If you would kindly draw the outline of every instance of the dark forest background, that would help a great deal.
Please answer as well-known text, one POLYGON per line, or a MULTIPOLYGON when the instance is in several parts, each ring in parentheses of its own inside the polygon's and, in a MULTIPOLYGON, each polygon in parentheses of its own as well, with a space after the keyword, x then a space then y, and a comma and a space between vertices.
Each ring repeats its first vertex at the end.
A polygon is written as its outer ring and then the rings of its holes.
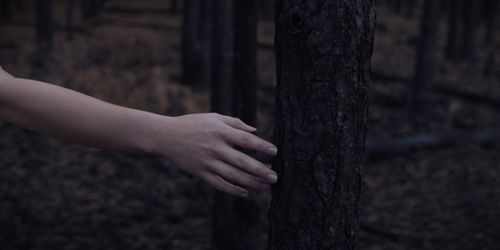
MULTIPOLYGON (((360 249, 500 249, 500 58, 499 20, 495 17, 500 6, 495 0, 468 1, 462 0, 423 1, 381 0, 376 2, 377 20, 370 86, 367 155, 361 208, 359 241, 360 249)), ((213 190, 204 183, 181 172, 162 159, 92 149, 54 140, 6 123, 0 123, 0 249, 211 249, 213 190)), ((216 40, 207 20, 216 20, 209 1, 167 1, 163 0, 129 1, 56 0, 20 1, 0 0, 0 65, 14 76, 42 80, 72 89, 117 104, 168 115, 211 111, 210 74, 212 66, 210 54, 216 40), (193 17, 187 24, 184 13, 193 17)), ((258 4, 256 80, 256 121, 261 137, 272 139, 274 103, 275 69, 273 41, 274 29, 272 1, 260 0, 258 4)), ((269 194, 256 194, 252 199, 256 202, 254 226, 259 250, 266 246, 269 194)))

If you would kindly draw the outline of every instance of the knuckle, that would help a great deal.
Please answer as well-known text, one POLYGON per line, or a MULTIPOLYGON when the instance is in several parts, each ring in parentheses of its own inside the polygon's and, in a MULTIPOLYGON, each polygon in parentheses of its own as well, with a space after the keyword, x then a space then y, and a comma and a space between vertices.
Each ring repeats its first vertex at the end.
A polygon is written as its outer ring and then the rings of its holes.
POLYGON ((241 136, 240 139, 242 146, 247 147, 251 144, 251 137, 249 135, 245 134, 241 136))

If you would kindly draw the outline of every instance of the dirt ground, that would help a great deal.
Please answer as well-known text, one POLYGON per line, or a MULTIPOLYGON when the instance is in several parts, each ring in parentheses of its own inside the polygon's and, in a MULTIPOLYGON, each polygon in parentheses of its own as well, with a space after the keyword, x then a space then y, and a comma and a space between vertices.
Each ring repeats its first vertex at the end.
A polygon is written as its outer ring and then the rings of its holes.
MULTIPOLYGON (((0 122, 0 249, 152 249, 207 250, 210 245, 210 210, 212 189, 204 183, 181 172, 163 159, 99 150, 70 144, 41 136, 9 124, 0 122)), ((145 1, 109 1, 103 13, 91 21, 76 17, 77 31, 73 40, 67 41, 62 30, 56 31, 54 51, 42 64, 33 63, 36 47, 33 29, 33 8, 26 2, 24 10, 7 24, 0 26, 0 65, 16 76, 47 81, 79 91, 113 103, 170 115, 208 111, 208 91, 195 92, 179 83, 181 23, 180 16, 152 12, 137 14, 114 12, 113 7, 157 9, 166 7, 166 1, 149 0, 145 1)), ((377 250, 425 249, 500 250, 500 145, 468 143, 451 147, 415 150, 410 153, 369 161, 364 172, 365 186, 362 199, 361 226, 359 237, 360 249, 377 250)), ((408 112, 406 106, 371 103, 369 119, 369 138, 394 138, 418 132, 464 129, 500 128, 500 109, 437 92, 430 95, 427 111, 416 118, 408 112)), ((399 17, 382 5, 377 7, 377 31, 372 66, 374 72, 411 79, 415 55, 414 46, 418 37, 418 20, 399 17)), ((493 58, 493 73, 483 75, 488 55, 499 55, 500 41, 498 33, 493 44, 486 46, 478 38, 476 59, 469 63, 453 64, 446 62, 442 55, 446 32, 444 18, 440 28, 437 77, 440 84, 482 95, 500 99, 500 75, 498 58, 493 58)), ((259 51, 259 125, 261 136, 271 139, 273 107, 274 65, 274 51, 262 47, 259 51)), ((371 97, 390 97, 405 101, 409 87, 407 83, 388 80, 380 81, 375 78, 371 85, 371 97)), ((259 24, 259 42, 269 44, 273 41, 273 24, 262 20, 259 24)), ((262 209, 262 239, 259 243, 264 250, 266 235, 266 213, 269 202, 269 194, 258 194, 262 209)), ((56 22, 64 27, 64 1, 56 1, 56 22)))

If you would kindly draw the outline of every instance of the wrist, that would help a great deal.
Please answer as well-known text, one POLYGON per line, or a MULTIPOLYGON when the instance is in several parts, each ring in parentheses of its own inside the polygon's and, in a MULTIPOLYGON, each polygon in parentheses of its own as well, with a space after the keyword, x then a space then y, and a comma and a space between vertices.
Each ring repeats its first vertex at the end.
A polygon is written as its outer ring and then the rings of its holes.
POLYGON ((143 112, 144 117, 139 120, 141 124, 136 142, 137 147, 140 152, 151 155, 164 155, 165 154, 163 145, 174 135, 174 131, 175 117, 164 116, 156 114, 151 113, 143 112))

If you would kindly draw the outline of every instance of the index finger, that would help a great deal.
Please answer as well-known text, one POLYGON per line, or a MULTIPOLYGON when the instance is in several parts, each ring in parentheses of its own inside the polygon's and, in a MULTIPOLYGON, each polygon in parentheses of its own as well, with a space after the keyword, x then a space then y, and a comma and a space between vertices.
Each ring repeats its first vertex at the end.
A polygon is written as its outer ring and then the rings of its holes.
POLYGON ((265 153, 274 156, 277 154, 277 150, 276 146, 271 143, 260 138, 259 137, 247 132, 235 129, 227 135, 228 142, 234 145, 244 148, 263 152, 265 153))

